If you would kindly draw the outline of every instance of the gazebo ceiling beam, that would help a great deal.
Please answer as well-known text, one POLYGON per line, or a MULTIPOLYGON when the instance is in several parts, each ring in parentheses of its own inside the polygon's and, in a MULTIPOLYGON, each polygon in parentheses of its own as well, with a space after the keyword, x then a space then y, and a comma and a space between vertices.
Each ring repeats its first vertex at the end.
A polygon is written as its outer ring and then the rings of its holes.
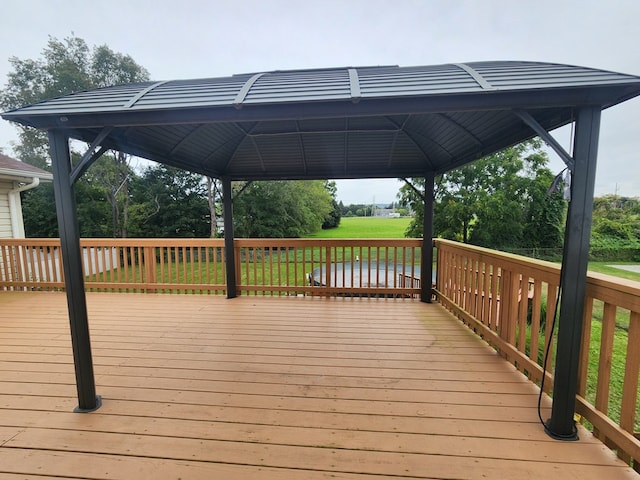
POLYGON ((556 152, 567 166, 573 173, 575 163, 573 158, 541 124, 528 112, 523 110, 515 109, 514 112, 520 119, 536 132, 536 134, 556 152))
POLYGON ((103 146, 96 152, 96 148, 102 144, 109 135, 113 129, 113 127, 104 127, 97 136, 86 151, 77 165, 73 169, 70 174, 71 183, 74 184, 81 175, 99 158, 109 149, 103 146))

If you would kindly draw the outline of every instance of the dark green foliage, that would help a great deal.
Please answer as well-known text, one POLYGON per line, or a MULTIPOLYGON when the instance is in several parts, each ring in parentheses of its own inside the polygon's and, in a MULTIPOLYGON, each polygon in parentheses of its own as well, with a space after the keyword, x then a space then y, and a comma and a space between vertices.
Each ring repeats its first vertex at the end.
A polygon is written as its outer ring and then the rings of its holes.
MULTIPOLYGON (((546 192, 554 177, 546 166, 548 160, 545 153, 540 150, 540 143, 531 141, 502 151, 435 178, 434 228, 436 236, 496 249, 523 248, 557 248, 562 242, 562 220, 564 216, 565 206, 559 194, 548 196, 546 192)), ((422 237, 423 201, 411 187, 403 186, 400 192, 400 199, 403 204, 411 207, 415 213, 414 220, 407 231, 407 236, 422 237)), ((411 179, 412 184, 424 192, 424 179, 411 179)))
POLYGON ((39 238, 55 238, 59 236, 55 205, 54 191, 52 183, 42 183, 39 187, 21 193, 21 198, 24 222, 25 232, 26 237, 39 238))
POLYGON ((250 183, 234 201, 234 222, 235 235, 239 237, 256 238, 291 238, 300 237, 319 230, 332 209, 332 197, 321 181, 264 181, 250 183))
POLYGON ((594 199, 592 231, 590 254, 590 259, 596 261, 640 261, 640 200, 635 197, 623 197, 615 195, 606 195, 594 199))
MULTIPOLYGON (((112 230, 112 213, 108 199, 108 190, 100 180, 104 170, 110 166, 110 157, 99 160, 85 175, 78 180, 74 186, 80 232, 82 237, 105 237, 116 236, 112 230)), ((54 192, 52 183, 42 183, 39 187, 22 193, 22 206, 25 229, 26 237, 40 237, 49 238, 58 236, 58 231, 54 192)), ((77 155, 74 156, 77 161, 77 155)))
POLYGON ((134 178, 132 188, 133 195, 130 210, 131 221, 129 231, 130 235, 136 237, 210 237, 210 225, 209 210, 206 193, 206 188, 201 175, 162 165, 156 165, 145 169, 141 176, 134 178))
POLYGON ((339 226, 342 214, 342 210, 344 207, 341 201, 339 205, 336 200, 337 192, 337 184, 333 181, 325 181, 324 185, 332 200, 332 209, 327 215, 322 224, 322 229, 327 229, 336 228, 339 226))
POLYGON ((322 229, 327 229, 336 228, 339 226, 341 218, 341 208, 334 198, 332 201, 332 209, 327 216, 322 224, 322 229))

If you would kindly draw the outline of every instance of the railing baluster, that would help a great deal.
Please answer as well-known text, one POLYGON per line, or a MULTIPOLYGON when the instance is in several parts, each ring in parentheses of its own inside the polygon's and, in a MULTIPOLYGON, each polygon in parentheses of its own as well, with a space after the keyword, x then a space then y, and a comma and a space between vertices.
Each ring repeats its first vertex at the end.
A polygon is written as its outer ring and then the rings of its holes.
POLYGON ((588 372, 590 353, 591 335, 593 316, 593 298, 588 296, 585 300, 582 335, 580 358, 580 365, 578 375, 577 394, 583 397, 586 397, 586 393, 588 378, 588 372))
MULTIPOLYGON (((613 349, 613 343, 615 330, 616 312, 616 306, 606 302, 604 306, 602 326, 598 372, 595 407, 607 415, 609 407, 609 398, 613 349)), ((594 429, 594 435, 604 441, 604 436, 596 429, 594 429)))
POLYGON ((535 280, 534 287, 534 293, 532 307, 530 330, 529 358, 535 363, 539 364, 541 361, 539 353, 539 341, 541 317, 542 295, 542 282, 539 280, 535 280))
MULTIPOLYGON (((628 432, 635 433, 635 424, 638 407, 638 387, 640 368, 640 312, 631 312, 630 314, 625 367, 622 396, 620 422, 620 426, 628 432)), ((619 456, 628 463, 631 459, 629 455, 623 452, 619 451, 619 456)))
POLYGON ((519 289, 520 293, 519 298, 518 321, 517 322, 518 338, 517 342, 518 350, 526 354, 526 344, 527 322, 527 312, 529 305, 529 278, 527 278, 523 275, 521 275, 519 289))
MULTIPOLYGON (((545 324, 544 328, 545 332, 545 345, 544 343, 545 353, 548 349, 548 359, 554 359, 554 351, 555 341, 550 341, 550 337, 553 333, 554 320, 556 311, 558 296, 559 285, 555 284, 548 284, 547 301, 547 306, 545 324)), ((552 365, 549 363, 547 371, 552 372, 553 370, 552 365)))

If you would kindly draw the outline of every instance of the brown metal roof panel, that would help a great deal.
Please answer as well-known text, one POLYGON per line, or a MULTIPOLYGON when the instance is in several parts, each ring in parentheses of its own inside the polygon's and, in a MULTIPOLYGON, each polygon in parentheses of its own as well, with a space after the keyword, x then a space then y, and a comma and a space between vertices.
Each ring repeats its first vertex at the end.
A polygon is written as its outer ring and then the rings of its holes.
POLYGON ((257 135, 266 134, 273 134, 285 132, 290 132, 294 134, 299 130, 299 126, 297 125, 295 120, 284 120, 282 121, 259 122, 251 129, 249 134, 253 136, 257 135))
POLYGON ((181 95, 216 92, 238 92, 242 87, 244 83, 234 82, 219 82, 208 84, 188 84, 176 85, 172 82, 167 82, 149 91, 145 96, 153 97, 157 97, 181 95))
POLYGON ((307 147, 305 142, 305 166, 310 171, 318 168, 325 164, 330 163, 335 171, 341 174, 346 172, 344 154, 344 141, 340 140, 341 141, 336 141, 333 145, 320 148, 316 148, 312 146, 307 147))
POLYGON ((254 84, 257 88, 269 88, 291 86, 339 85, 343 85, 349 82, 349 77, 345 70, 344 72, 340 72, 340 75, 322 76, 313 76, 291 75, 288 76, 265 74, 259 77, 254 84))
POLYGON ((154 126, 152 127, 148 127, 136 128, 136 132, 134 137, 136 141, 152 142, 158 145, 164 151, 168 152, 183 138, 184 134, 182 134, 170 127, 160 126, 154 126))
POLYGON ((242 103, 249 104, 268 104, 290 102, 308 102, 321 101, 344 100, 350 100, 351 98, 350 93, 333 93, 311 92, 305 95, 303 94, 291 94, 283 93, 279 95, 267 95, 263 96, 255 95, 248 96, 246 100, 242 103))
POLYGON ((301 131, 341 131, 346 128, 347 120, 341 117, 335 117, 333 118, 305 118, 298 120, 298 124, 301 131))
POLYGON ((360 79, 360 86, 363 90, 393 88, 401 86, 418 87, 428 92, 431 88, 441 88, 447 86, 474 84, 476 83, 469 77, 458 75, 447 79, 433 78, 405 78, 397 80, 365 79, 360 79))
POLYGON ((245 102, 257 99, 263 99, 269 101, 281 99, 286 99, 301 96, 322 98, 325 96, 329 97, 342 96, 346 97, 350 95, 350 89, 342 87, 328 87, 320 89, 296 88, 289 88, 262 90, 254 89, 251 90, 246 97, 245 102))
POLYGON ((97 104, 99 108, 116 109, 121 108, 124 103, 134 96, 146 84, 136 84, 129 86, 127 85, 123 86, 107 87, 100 89, 89 91, 83 91, 55 98, 23 107, 20 110, 31 113, 45 113, 52 111, 55 113, 61 113, 61 108, 66 112, 73 110, 84 111, 83 109, 86 105, 87 110, 94 111, 97 104))
POLYGON ((150 92, 145 95, 136 102, 137 103, 148 101, 155 101, 170 100, 178 98, 196 98, 219 97, 227 97, 234 98, 239 90, 236 88, 219 88, 215 89, 192 89, 179 91, 175 90, 165 90, 161 92, 150 92))
POLYGON ((531 63, 524 66, 515 66, 507 64, 497 66, 491 64, 487 65, 480 63, 470 64, 476 71, 489 80, 494 79, 508 80, 510 78, 526 77, 531 79, 533 84, 538 79, 559 77, 566 78, 577 78, 587 76, 605 81, 615 81, 624 79, 636 82, 638 77, 628 75, 620 73, 584 67, 555 64, 541 64, 531 63))
POLYGON ((419 148, 419 145, 414 141, 405 135, 399 135, 393 144, 392 156, 390 156, 390 163, 395 164, 401 160, 406 163, 417 163, 428 165, 429 161, 435 160, 438 156, 431 153, 427 154, 424 149, 419 148))
POLYGON ((130 99, 124 96, 118 96, 120 97, 108 98, 100 98, 94 97, 86 100, 78 99, 70 99, 64 102, 56 102, 36 104, 28 108, 32 112, 36 112, 57 111, 57 109, 63 109, 67 110, 74 109, 80 110, 84 108, 89 109, 101 108, 110 109, 121 109, 123 104, 130 99))
POLYGON ((227 96, 214 96, 212 95, 193 98, 178 97, 162 99, 154 98, 142 99, 129 109, 133 111, 138 110, 147 110, 151 109, 166 110, 174 108, 204 107, 211 106, 231 106, 235 95, 227 96))
MULTIPOLYGON (((577 88, 584 87, 592 89, 599 86, 610 87, 616 84, 624 85, 629 83, 629 79, 607 79, 609 80, 595 78, 591 79, 582 79, 578 78, 570 79, 558 79, 551 78, 547 79, 541 79, 533 83, 527 80, 513 80, 504 82, 510 90, 524 89, 531 90, 535 89, 539 90, 543 89, 564 88, 577 88)), ((498 82, 498 86, 502 85, 498 82)))
POLYGON ((428 94, 437 93, 443 90, 467 90, 470 88, 478 88, 476 81, 470 81, 465 78, 459 77, 447 83, 443 82, 407 82, 381 83, 366 85, 361 84, 361 90, 367 94, 372 94, 383 93, 386 91, 407 91, 412 90, 418 93, 428 94))
POLYGON ((348 126, 350 130, 359 130, 390 131, 397 131, 400 127, 390 119, 386 117, 374 116, 368 116, 364 117, 353 117, 349 119, 348 126))
POLYGON ((327 71, 315 73, 308 72, 274 73, 269 73, 258 78, 246 95, 244 103, 255 103, 259 101, 304 101, 327 98, 350 98, 350 92, 349 76, 346 69, 327 71))
POLYGON ((362 98, 387 98, 417 96, 426 96, 451 95, 469 93, 480 93, 484 90, 477 85, 467 85, 463 87, 456 86, 452 88, 444 85, 440 88, 433 88, 427 91, 423 89, 399 86, 394 88, 388 88, 384 90, 370 92, 366 91, 362 92, 362 98))
POLYGON ((463 70, 458 68, 454 68, 446 71, 441 71, 435 72, 422 70, 408 71, 401 69, 391 72, 367 71, 359 74, 359 78, 362 84, 373 83, 386 83, 410 81, 437 82, 444 82, 469 77, 468 73, 463 70))

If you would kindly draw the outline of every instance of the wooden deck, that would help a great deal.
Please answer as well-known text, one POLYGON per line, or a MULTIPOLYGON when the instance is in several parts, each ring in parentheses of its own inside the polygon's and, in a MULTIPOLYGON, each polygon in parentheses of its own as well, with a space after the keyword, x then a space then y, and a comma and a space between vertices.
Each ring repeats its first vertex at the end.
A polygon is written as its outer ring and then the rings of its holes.
POLYGON ((537 388, 441 307, 410 300, 289 297, 243 297, 230 300, 215 296, 88 293, 97 388, 104 401, 102 408, 91 414, 74 414, 75 386, 64 293, 0 293, 0 479, 18 478, 149 479, 321 479, 368 480, 385 478, 472 479, 640 479, 582 427, 579 442, 555 442, 545 435, 536 417, 537 388))

